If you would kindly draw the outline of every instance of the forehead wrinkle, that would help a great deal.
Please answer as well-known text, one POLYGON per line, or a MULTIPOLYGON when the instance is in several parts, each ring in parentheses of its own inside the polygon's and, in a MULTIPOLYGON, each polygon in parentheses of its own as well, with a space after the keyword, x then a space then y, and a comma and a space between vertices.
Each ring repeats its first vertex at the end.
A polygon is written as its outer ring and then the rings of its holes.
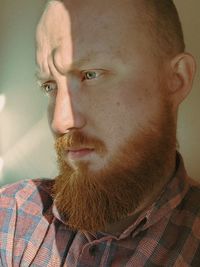
MULTIPOLYGON (((69 71, 71 63, 70 64, 70 60, 68 60, 69 62, 67 63, 67 55, 65 58, 65 55, 67 54, 67 50, 66 46, 65 49, 64 56, 62 52, 63 48, 62 49, 60 45, 59 47, 53 48, 51 54, 51 58, 53 65, 58 73, 62 74, 63 75, 67 73, 69 71)), ((69 56, 71 59, 72 55, 71 54, 71 57, 69 56)))
POLYGON ((71 62, 69 62, 65 61, 64 57, 59 52, 59 48, 53 50, 52 53, 52 60, 55 67, 58 72, 64 75, 65 75, 70 72, 74 72, 82 70, 89 68, 103 68, 106 63, 106 66, 112 62, 114 59, 114 61, 122 64, 123 63, 121 59, 120 58, 120 53, 121 52, 117 51, 112 55, 109 51, 104 50, 100 51, 93 51, 85 53, 85 55, 80 55, 79 58, 72 58, 71 62))
MULTIPOLYGON (((95 61, 101 62, 99 60, 100 58, 102 63, 106 59, 107 63, 114 56, 116 56, 116 50, 114 55, 113 47, 110 51, 96 52, 85 51, 85 56, 79 47, 79 42, 74 40, 76 42, 70 44, 68 43, 69 47, 68 48, 68 54, 71 54, 71 59, 69 60, 65 59, 68 57, 62 56, 59 60, 59 54, 57 52, 60 47, 65 47, 66 42, 70 34, 72 40, 74 33, 73 31, 71 34, 70 30, 74 30, 73 23, 70 19, 72 19, 72 15, 69 8, 68 12, 66 9, 66 5, 64 8, 63 4, 59 5, 58 6, 52 6, 52 9, 49 9, 49 14, 46 14, 46 18, 44 19, 45 23, 42 25, 45 25, 43 32, 47 35, 47 39, 49 44, 50 52, 42 59, 43 63, 46 58, 53 56, 53 62, 56 68, 59 72, 64 74, 67 72, 78 69, 85 66, 90 65, 90 63, 95 63, 95 61), (65 21, 61 21, 60 18, 61 17, 60 13, 62 13, 65 21), (52 17, 52 12, 54 7, 56 7, 55 12, 52 17), (47 24, 48 20, 51 22, 49 26, 47 24), (65 28, 70 28, 69 33, 65 28), (59 31, 55 26, 59 26, 59 31), (55 16, 55 13, 60 16, 55 16), (66 27, 67 24, 70 27, 66 27)), ((123 54, 120 58, 118 54, 122 54, 122 51, 118 51, 117 56, 117 60, 121 59, 123 62, 123 54)), ((79 30, 81 25, 77 25, 79 30)), ((109 35, 109 32, 106 36, 106 39, 109 35)), ((105 24, 109 26, 109 23, 105 24)), ((106 45, 107 48, 110 45, 106 45)))
MULTIPOLYGON (((70 15, 68 11, 62 2, 58 1, 51 1, 47 6, 43 14, 37 27, 36 33, 37 51, 37 52, 39 56, 39 62, 41 58, 41 60, 44 61, 44 56, 47 60, 48 62, 48 57, 51 55, 52 51, 58 47, 68 39, 72 38, 71 37, 71 22, 70 15)), ((71 50, 72 48, 70 43, 68 41, 68 49, 71 50)))
POLYGON ((52 75, 49 73, 42 72, 38 67, 35 72, 35 76, 36 80, 40 82, 40 81, 44 81, 53 79, 52 75))

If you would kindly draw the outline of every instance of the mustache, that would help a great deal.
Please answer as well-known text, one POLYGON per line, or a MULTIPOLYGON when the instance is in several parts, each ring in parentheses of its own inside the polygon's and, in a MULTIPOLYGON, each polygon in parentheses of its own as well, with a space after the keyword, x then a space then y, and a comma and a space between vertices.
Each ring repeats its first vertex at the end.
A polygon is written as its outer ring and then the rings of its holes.
POLYGON ((72 131, 68 133, 67 133, 64 135, 57 138, 55 142, 55 148, 58 154, 59 152, 59 154, 63 151, 69 150, 72 148, 88 148, 93 149, 101 154, 107 153, 106 152, 106 147, 103 141, 100 140, 96 138, 85 134, 79 131, 72 131))

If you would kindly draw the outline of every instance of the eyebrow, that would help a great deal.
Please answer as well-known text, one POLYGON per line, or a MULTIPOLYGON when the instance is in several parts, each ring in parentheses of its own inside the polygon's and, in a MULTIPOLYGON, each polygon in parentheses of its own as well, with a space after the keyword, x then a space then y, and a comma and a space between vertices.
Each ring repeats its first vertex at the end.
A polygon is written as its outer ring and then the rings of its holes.
MULTIPOLYGON (((89 53, 86 57, 79 60, 73 62, 69 65, 67 67, 67 64, 61 67, 62 66, 58 66, 55 61, 54 54, 53 56, 52 54, 53 58, 54 65, 58 72, 59 72, 63 75, 66 75, 66 73, 75 72, 79 69, 83 67, 85 65, 90 64, 94 62, 97 62, 101 57, 105 58, 109 53, 105 51, 100 51, 96 52, 93 52, 89 53)), ((38 67, 35 73, 35 77, 38 82, 48 80, 54 79, 53 78, 50 74, 42 73, 38 67)), ((93 67, 92 65, 91 70, 93 67)), ((118 60, 119 62, 119 59, 118 60)))
POLYGON ((104 58, 106 55, 107 54, 100 52, 96 52, 98 53, 92 53, 88 55, 84 58, 77 60, 68 65, 66 64, 62 65, 64 66, 58 66, 60 65, 56 63, 55 58, 53 58, 54 64, 54 65, 59 72, 64 75, 66 75, 66 73, 70 73, 77 72, 75 71, 85 68, 83 69, 88 69, 87 64, 95 63, 96 64, 100 57, 101 59, 102 55, 104 58))
POLYGON ((50 75, 43 73, 38 69, 36 69, 34 76, 36 80, 36 82, 39 82, 52 79, 54 78, 50 75))

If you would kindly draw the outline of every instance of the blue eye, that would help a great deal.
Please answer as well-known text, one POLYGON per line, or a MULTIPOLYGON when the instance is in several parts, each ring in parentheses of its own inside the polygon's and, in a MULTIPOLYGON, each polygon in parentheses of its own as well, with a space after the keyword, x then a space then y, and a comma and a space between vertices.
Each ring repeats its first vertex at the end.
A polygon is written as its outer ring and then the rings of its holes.
POLYGON ((97 78, 98 76, 97 72, 93 71, 86 71, 82 74, 84 74, 83 79, 86 80, 91 80, 97 78))
POLYGON ((49 94, 54 92, 57 88, 57 86, 55 82, 47 82, 43 84, 42 83, 41 87, 44 91, 45 93, 49 94))

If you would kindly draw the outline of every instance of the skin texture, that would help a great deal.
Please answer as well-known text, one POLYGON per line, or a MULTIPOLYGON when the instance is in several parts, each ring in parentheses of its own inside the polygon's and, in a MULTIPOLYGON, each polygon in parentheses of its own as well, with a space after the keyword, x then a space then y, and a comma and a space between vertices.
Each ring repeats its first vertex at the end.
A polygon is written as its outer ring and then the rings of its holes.
POLYGON ((137 13, 137 5, 132 5, 132 1, 103 1, 99 2, 74 0, 61 2, 54 1, 48 6, 39 23, 36 36, 37 42, 37 60, 40 73, 41 85, 48 91, 49 99, 49 122, 56 141, 56 146, 60 175, 56 178, 55 199, 57 207, 70 227, 81 230, 94 231, 102 230, 107 232, 118 233, 130 224, 140 212, 153 202, 174 172, 175 168, 176 134, 176 125, 178 106, 190 90, 195 68, 193 58, 187 54, 178 55, 172 59, 165 59, 157 58, 153 52, 153 43, 149 39, 139 20, 137 13), (98 209, 100 216, 96 216, 98 209))

